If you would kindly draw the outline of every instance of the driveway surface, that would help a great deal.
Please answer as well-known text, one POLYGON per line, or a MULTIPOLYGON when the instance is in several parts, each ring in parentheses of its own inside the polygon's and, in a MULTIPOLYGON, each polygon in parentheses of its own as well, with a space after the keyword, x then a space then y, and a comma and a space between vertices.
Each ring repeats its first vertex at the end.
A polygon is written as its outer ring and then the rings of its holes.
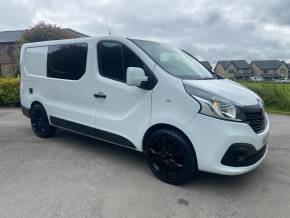
POLYGON ((173 186, 164 183, 155 178, 147 167, 143 155, 139 153, 62 130, 58 131, 55 137, 47 139, 39 139, 32 133, 29 120, 23 116, 19 109, 5 109, 0 109, 0 217, 119 217, 144 217, 148 218, 159 217, 255 217, 289 217, 290 211, 290 116, 270 115, 272 128, 269 146, 269 153, 264 163, 257 169, 247 174, 240 176, 220 176, 212 174, 202 173, 190 183, 183 186, 173 186))

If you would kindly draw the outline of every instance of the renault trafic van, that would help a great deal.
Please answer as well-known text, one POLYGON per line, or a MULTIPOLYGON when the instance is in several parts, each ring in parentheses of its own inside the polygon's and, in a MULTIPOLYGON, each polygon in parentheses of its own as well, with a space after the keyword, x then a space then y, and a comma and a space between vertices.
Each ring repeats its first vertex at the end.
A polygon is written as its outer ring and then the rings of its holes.
POLYGON ((24 44, 21 51, 21 102, 23 114, 30 118, 33 132, 38 136, 44 138, 52 136, 57 128, 61 128, 142 152, 146 154, 148 164, 154 175, 163 181, 172 184, 179 184, 189 181, 198 170, 220 174, 231 175, 243 174, 259 166, 267 154, 267 144, 269 133, 269 121, 263 107, 263 102, 259 96, 241 85, 229 80, 219 78, 205 68, 195 59, 185 52, 166 44, 149 41, 117 37, 90 37, 77 39, 52 41, 24 44))

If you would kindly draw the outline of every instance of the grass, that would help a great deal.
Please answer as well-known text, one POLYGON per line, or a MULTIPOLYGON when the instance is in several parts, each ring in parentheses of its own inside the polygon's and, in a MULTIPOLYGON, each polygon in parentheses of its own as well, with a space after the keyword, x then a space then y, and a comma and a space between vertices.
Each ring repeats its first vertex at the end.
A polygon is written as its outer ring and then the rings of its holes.
POLYGON ((262 98, 264 102, 266 107, 266 111, 272 113, 285 114, 290 115, 290 83, 282 83, 260 82, 241 82, 242 84, 250 89, 256 93, 262 98))
POLYGON ((275 114, 290 115, 290 111, 286 111, 270 108, 266 108, 266 112, 269 113, 275 114))

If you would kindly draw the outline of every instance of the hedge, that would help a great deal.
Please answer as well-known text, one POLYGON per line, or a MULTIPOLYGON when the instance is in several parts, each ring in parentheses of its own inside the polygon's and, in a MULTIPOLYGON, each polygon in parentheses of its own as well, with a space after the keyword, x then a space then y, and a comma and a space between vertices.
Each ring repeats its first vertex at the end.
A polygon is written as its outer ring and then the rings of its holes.
MULTIPOLYGON (((290 84, 269 83, 263 82, 242 82, 242 84, 257 93, 264 100, 267 110, 271 112, 277 112, 281 113, 285 112, 290 114, 290 84)), ((0 106, 20 106, 20 95, 19 91, 20 83, 20 78, 0 78, 0 106)))
POLYGON ((20 78, 0 78, 0 106, 19 106, 20 104, 20 94, 19 90, 20 84, 20 78))
POLYGON ((242 84, 258 94, 263 100, 265 104, 267 110, 271 112, 284 112, 289 113, 290 111, 290 84, 288 83, 282 83, 260 82, 242 82, 242 84))

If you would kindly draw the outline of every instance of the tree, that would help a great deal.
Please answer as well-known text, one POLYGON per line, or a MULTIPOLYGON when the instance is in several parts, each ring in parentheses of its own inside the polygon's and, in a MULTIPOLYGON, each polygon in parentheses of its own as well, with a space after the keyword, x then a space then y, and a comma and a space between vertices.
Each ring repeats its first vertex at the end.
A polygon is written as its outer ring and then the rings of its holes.
POLYGON ((34 26, 27 29, 25 31, 16 43, 15 60, 18 71, 19 73, 20 61, 20 56, 21 46, 25 43, 37 42, 44 41, 55 40, 66 39, 75 38, 78 36, 73 35, 65 30, 66 29, 63 29, 59 26, 53 24, 49 24, 44 22, 40 22, 34 26))

